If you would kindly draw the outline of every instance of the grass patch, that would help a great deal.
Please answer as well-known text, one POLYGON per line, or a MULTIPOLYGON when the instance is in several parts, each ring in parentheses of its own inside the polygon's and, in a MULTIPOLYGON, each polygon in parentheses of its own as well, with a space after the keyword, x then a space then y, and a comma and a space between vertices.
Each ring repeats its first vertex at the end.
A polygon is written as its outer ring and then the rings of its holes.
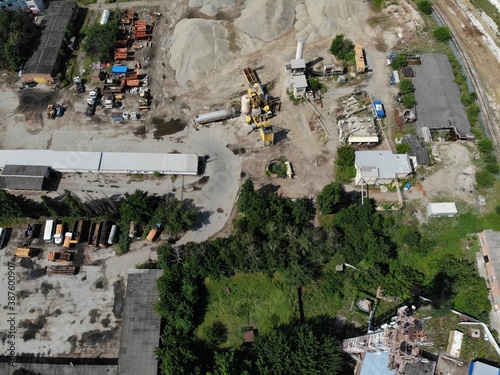
POLYGON ((250 274, 238 273, 232 277, 216 280, 207 279, 205 283, 208 293, 208 306, 204 321, 198 328, 195 334, 202 339, 210 327, 217 321, 223 322, 226 326, 228 331, 228 338, 223 347, 239 347, 243 342, 243 334, 245 327, 250 326, 256 327, 261 335, 270 332, 271 328, 282 323, 286 323, 299 316, 298 309, 297 290, 285 284, 283 277, 278 273, 271 277, 261 273, 254 273, 250 274))
POLYGON ((450 312, 445 313, 431 309, 427 311, 423 310, 418 312, 419 316, 424 317, 432 316, 432 318, 425 321, 425 328, 429 341, 434 342, 434 350, 441 353, 445 353, 448 343, 450 331, 457 330, 464 333, 462 348, 460 355, 460 360, 468 362, 478 358, 487 358, 493 362, 500 362, 500 358, 489 341, 484 341, 484 329, 479 325, 461 325, 459 316, 450 312), (471 329, 479 329, 481 333, 480 339, 471 337, 471 329))

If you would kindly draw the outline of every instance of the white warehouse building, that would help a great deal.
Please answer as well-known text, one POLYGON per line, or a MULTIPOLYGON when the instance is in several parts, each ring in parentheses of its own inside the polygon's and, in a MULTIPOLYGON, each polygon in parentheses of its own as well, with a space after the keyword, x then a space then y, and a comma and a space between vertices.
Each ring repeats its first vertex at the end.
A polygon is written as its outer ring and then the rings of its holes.
POLYGON ((131 173, 152 174, 156 172, 163 174, 178 175, 197 175, 199 157, 195 154, 138 153, 116 152, 91 152, 69 151, 35 150, 0 150, 0 170, 7 165, 46 166, 60 172, 107 173, 131 173))

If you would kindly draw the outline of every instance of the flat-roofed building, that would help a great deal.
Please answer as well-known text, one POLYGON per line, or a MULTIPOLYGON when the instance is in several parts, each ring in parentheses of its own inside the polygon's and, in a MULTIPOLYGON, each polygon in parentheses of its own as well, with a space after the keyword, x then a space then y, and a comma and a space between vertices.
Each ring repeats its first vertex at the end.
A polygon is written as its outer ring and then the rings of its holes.
POLYGON ((43 190, 45 180, 50 177, 50 167, 46 166, 13 165, 6 165, 3 169, 0 178, 0 189, 13 190, 34 190, 36 191, 43 190))
POLYGON ((413 171, 408 155, 404 154, 394 154, 390 151, 355 151, 355 164, 356 170, 355 185, 380 185, 389 184, 398 179, 405 179, 411 175, 413 171))

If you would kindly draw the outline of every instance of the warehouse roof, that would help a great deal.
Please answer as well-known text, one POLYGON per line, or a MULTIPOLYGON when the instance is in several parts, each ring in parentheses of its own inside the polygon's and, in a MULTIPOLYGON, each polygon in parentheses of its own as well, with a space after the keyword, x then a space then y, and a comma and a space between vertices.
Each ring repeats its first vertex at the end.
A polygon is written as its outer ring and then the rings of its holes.
POLYGON ((153 311, 153 306, 157 301, 159 297, 159 293, 156 284, 156 280, 162 275, 163 271, 154 269, 131 269, 128 274, 123 323, 120 346, 120 352, 118 361, 119 373, 125 375, 129 374, 156 375, 158 372, 158 361, 154 351, 155 347, 159 346, 159 340, 161 333, 161 318, 153 311))
POLYGON ((50 167, 46 166, 34 165, 5 165, 2 171, 1 176, 11 176, 32 177, 46 177, 50 167))
POLYGON ((41 25, 42 31, 40 42, 38 46, 30 58, 26 63, 23 69, 24 73, 32 73, 55 74, 54 69, 56 66, 60 50, 63 44, 67 26, 71 20, 74 12, 77 8, 77 4, 74 2, 52 1, 47 9, 47 12, 41 25))
POLYGON ((114 153, 106 152, 101 155, 103 155, 100 167, 100 172, 105 173, 111 173, 121 171, 126 171, 130 173, 151 173, 156 171, 167 174, 196 175, 198 171, 198 156, 194 154, 157 154, 135 153, 114 153))
POLYGON ((307 82, 306 78, 304 74, 299 74, 301 75, 296 75, 292 76, 292 80, 295 87, 298 88, 307 88, 308 85, 307 82))
POLYGON ((0 177, 0 189, 19 190, 42 190, 45 179, 49 174, 49 167, 45 166, 35 166, 13 165, 6 165, 4 168, 0 177))
POLYGON ((401 174, 410 174, 412 170, 407 154, 394 154, 390 151, 355 151, 355 164, 361 175, 365 177, 377 177, 383 179, 392 179, 401 174))
POLYGON ((447 55, 443 54, 423 54, 421 57, 422 65, 414 65, 415 76, 412 80, 415 87, 415 96, 417 103, 417 108, 418 118, 416 122, 417 134, 423 138, 422 128, 426 127, 432 130, 439 129, 454 128, 461 138, 474 138, 471 129, 465 110, 460 100, 460 93, 457 84, 455 83, 453 73, 447 55))
POLYGON ((14 164, 26 166, 33 166, 46 165, 57 171, 64 172, 139 173, 152 173, 156 171, 166 174, 193 175, 198 175, 198 156, 195 154, 171 154, 149 153, 122 153, 100 152, 59 151, 45 150, 0 150, 0 169, 10 164, 14 164))
POLYGON ((98 152, 57 151, 48 150, 0 150, 0 168, 4 168, 6 165, 13 164, 28 166, 34 166, 45 165, 61 172, 84 172, 93 171, 97 172, 100 164, 101 154, 103 153, 98 152))

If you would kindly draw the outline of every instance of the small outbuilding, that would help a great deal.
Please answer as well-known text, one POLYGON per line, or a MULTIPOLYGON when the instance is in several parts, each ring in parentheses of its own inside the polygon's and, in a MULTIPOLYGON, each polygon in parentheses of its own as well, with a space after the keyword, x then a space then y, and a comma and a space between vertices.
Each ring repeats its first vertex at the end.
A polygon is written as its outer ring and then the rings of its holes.
POLYGON ((293 92, 294 98, 299 99, 306 95, 306 91, 308 86, 306 78, 304 74, 300 74, 298 75, 294 75, 292 76, 293 88, 293 92))
POLYGON ((5 166, 0 177, 0 188, 10 190, 33 190, 38 191, 43 190, 43 186, 46 179, 50 177, 50 167, 48 166, 15 165, 5 165, 5 166))
POLYGON ((432 203, 428 204, 427 209, 427 216, 430 217, 442 217, 440 216, 452 217, 454 216, 458 213, 455 202, 442 202, 440 203, 432 203))

